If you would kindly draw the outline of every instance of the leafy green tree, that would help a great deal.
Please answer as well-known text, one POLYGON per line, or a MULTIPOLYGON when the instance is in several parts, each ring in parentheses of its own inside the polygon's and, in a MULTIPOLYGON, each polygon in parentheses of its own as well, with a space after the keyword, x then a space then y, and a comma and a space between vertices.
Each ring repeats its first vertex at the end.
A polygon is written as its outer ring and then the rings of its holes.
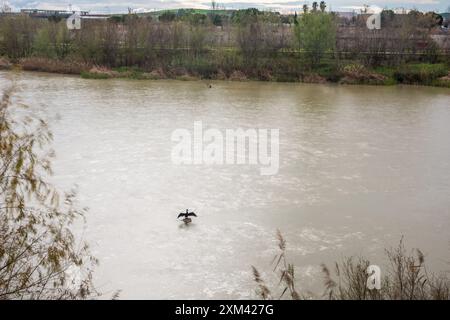
POLYGON ((166 11, 158 17, 159 21, 164 22, 171 22, 175 20, 176 18, 176 14, 170 11, 166 11))
POLYGON ((209 18, 212 24, 216 26, 223 26, 223 20, 221 15, 215 13, 211 13, 209 16, 209 18))
POLYGON ((312 13, 303 14, 299 20, 299 24, 295 28, 295 34, 301 48, 305 53, 306 57, 308 57, 313 67, 314 66, 318 65, 323 56, 326 52, 334 49, 335 45, 336 31, 336 27, 334 19, 331 14, 319 12, 310 12, 312 13))
POLYGON ((125 15, 113 15, 106 20, 116 23, 123 23, 125 20, 125 15))
POLYGON ((232 22, 239 25, 254 22, 257 18, 259 16, 263 14, 262 12, 255 8, 250 8, 248 9, 238 10, 233 12, 231 20, 232 20, 232 22))
POLYGON ((207 20, 207 16, 203 14, 196 13, 194 14, 189 14, 187 20, 188 20, 190 24, 197 25, 201 25, 205 24, 207 20))
POLYGON ((308 13, 308 11, 309 9, 307 4, 304 4, 302 8, 304 14, 308 13))

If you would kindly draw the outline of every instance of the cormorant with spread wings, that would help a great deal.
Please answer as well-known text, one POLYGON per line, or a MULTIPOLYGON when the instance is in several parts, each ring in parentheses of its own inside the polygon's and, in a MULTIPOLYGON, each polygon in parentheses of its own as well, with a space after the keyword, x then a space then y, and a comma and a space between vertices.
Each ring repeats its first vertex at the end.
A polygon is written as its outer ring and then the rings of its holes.
POLYGON ((186 212, 183 212, 178 215, 177 219, 181 218, 179 217, 184 217, 184 219, 182 221, 186 224, 187 224, 193 221, 191 220, 193 219, 189 218, 190 216, 197 217, 197 215, 193 212, 189 212, 188 208, 187 210, 186 208, 186 212))

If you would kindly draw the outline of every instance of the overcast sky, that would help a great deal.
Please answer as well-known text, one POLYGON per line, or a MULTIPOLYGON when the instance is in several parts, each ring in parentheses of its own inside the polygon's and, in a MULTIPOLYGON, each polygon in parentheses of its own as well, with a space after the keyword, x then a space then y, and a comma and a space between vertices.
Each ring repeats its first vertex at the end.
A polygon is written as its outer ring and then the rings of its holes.
MULTIPOLYGON (((83 0, 46 0, 42 1, 24 0, 14 0, 4 1, 0 0, 0 3, 5 2, 9 4, 15 11, 24 8, 55 9, 67 9, 69 4, 74 8, 79 8, 83 10, 95 12, 111 13, 126 12, 129 7, 135 10, 143 11, 155 9, 176 8, 210 8, 210 1, 206 0, 99 0, 95 1, 83 0)), ((328 7, 335 11, 351 11, 360 7, 364 4, 374 5, 384 8, 397 8, 401 7, 409 9, 414 8, 425 11, 432 10, 440 12, 448 11, 450 4, 450 0, 361 0, 328 0, 327 3, 328 7)), ((299 10, 304 3, 310 4, 314 1, 276 0, 220 0, 216 2, 222 7, 229 8, 246 8, 253 7, 263 9, 275 10, 285 12, 299 10)))

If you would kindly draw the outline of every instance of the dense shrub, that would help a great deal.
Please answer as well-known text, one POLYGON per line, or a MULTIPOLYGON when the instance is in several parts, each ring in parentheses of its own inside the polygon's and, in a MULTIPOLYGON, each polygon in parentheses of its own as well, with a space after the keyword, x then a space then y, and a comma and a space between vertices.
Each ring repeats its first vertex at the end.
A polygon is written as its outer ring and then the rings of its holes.
POLYGON ((393 73, 395 79, 400 83, 419 84, 432 84, 437 78, 442 77, 448 74, 448 67, 444 64, 429 64, 424 63, 420 64, 409 64, 401 67, 393 73))

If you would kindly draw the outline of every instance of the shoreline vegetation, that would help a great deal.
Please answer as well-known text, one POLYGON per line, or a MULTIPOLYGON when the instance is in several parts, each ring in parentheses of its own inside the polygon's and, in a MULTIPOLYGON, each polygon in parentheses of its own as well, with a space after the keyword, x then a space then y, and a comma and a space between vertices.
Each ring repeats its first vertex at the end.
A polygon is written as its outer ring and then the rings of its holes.
POLYGON ((53 73, 58 74, 77 75, 85 79, 122 79, 145 80, 161 80, 168 79, 186 81, 213 80, 234 81, 254 81, 304 83, 333 83, 349 85, 394 85, 398 84, 415 85, 420 85, 450 88, 450 74, 449 67, 444 63, 410 63, 395 67, 380 67, 370 69, 356 62, 346 65, 338 70, 322 70, 318 72, 309 71, 286 78, 285 76, 277 77, 267 72, 258 77, 240 70, 234 70, 230 72, 226 72, 221 69, 216 70, 213 74, 206 76, 194 70, 189 71, 185 68, 159 68, 149 71, 144 70, 137 67, 126 67, 110 68, 106 66, 92 65, 81 62, 72 61, 54 60, 46 58, 33 58, 20 59, 17 64, 11 62, 5 58, 0 58, 0 70, 18 70, 53 73))
POLYGON ((272 260, 273 269, 278 285, 270 288, 263 276, 256 267, 252 266, 253 277, 256 285, 256 295, 263 300, 280 299, 304 300, 315 299, 342 300, 450 300, 450 279, 448 275, 448 271, 437 274, 430 272, 426 266, 424 254, 418 249, 406 250, 402 236, 397 247, 385 249, 385 265, 373 266, 368 259, 361 256, 344 257, 341 262, 336 262, 331 270, 327 265, 321 264, 323 279, 324 292, 318 295, 299 286, 295 266, 287 260, 287 242, 279 230, 277 230, 278 253, 272 260), (376 267, 380 270, 379 289, 368 289, 369 276, 374 276, 373 272, 376 267), (373 270, 370 275, 369 270, 373 270))
POLYGON ((369 30, 365 24, 369 14, 365 13, 348 18, 341 17, 336 13, 326 11, 326 3, 321 1, 320 6, 315 2, 312 8, 299 8, 299 14, 289 15, 252 9, 238 10, 210 10, 200 13, 195 10, 181 9, 149 14, 123 14, 100 20, 90 19, 82 20, 81 30, 68 30, 64 19, 35 19, 25 14, 0 16, 0 69, 16 69, 78 75, 87 79, 101 79, 120 78, 135 79, 222 80, 241 81, 252 80, 284 82, 326 83, 383 85, 410 84, 450 87, 450 50, 447 43, 450 37, 441 27, 435 13, 423 13, 414 10, 401 15, 385 9, 381 14, 381 30, 369 30))

